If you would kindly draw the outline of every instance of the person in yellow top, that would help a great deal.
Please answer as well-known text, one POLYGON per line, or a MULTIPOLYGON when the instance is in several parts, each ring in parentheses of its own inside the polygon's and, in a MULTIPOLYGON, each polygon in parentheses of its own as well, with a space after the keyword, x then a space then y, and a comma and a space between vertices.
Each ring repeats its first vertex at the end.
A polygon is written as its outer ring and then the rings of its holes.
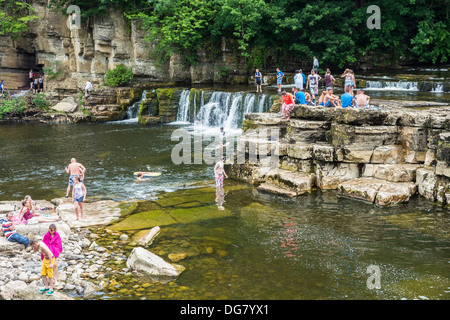
POLYGON ((45 288, 39 290, 41 293, 45 293, 48 295, 53 295, 53 269, 55 265, 55 258, 51 251, 45 243, 36 241, 37 240, 31 240, 30 245, 36 253, 38 250, 45 257, 42 261, 41 275, 45 286, 45 288))

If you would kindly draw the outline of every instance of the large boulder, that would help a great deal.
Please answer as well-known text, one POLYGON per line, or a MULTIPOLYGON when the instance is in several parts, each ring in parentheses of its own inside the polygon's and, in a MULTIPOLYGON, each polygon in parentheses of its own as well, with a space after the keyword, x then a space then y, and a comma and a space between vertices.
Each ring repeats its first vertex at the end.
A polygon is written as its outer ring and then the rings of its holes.
POLYGON ((179 265, 173 265, 165 261, 160 257, 141 247, 135 247, 131 253, 126 263, 128 268, 138 271, 143 271, 151 275, 157 276, 170 277, 177 277, 185 268, 179 265))
POLYGON ((73 97, 68 97, 66 98, 65 98, 54 106, 51 108, 55 111, 70 113, 74 113, 78 106, 73 97))

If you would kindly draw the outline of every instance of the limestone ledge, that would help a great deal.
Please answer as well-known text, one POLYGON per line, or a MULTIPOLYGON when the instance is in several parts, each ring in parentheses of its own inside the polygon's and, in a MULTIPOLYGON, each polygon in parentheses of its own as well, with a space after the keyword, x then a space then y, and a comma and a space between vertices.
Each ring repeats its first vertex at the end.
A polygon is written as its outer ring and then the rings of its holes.
POLYGON ((239 141, 245 153, 245 163, 239 162, 236 153, 232 163, 225 164, 229 177, 249 182, 257 186, 259 191, 295 196, 312 191, 317 188, 322 190, 335 189, 340 195, 370 202, 381 206, 394 205, 406 202, 417 193, 432 201, 438 201, 445 205, 450 203, 450 106, 445 106, 416 109, 387 103, 378 109, 359 109, 351 108, 341 109, 296 105, 292 111, 290 121, 283 120, 277 112, 280 101, 275 101, 271 113, 254 113, 245 115, 243 133, 239 141), (268 159, 273 154, 277 163, 267 163, 267 158, 263 161, 250 161, 249 150, 272 150, 268 153, 268 159), (299 178, 309 182, 300 188, 299 178))

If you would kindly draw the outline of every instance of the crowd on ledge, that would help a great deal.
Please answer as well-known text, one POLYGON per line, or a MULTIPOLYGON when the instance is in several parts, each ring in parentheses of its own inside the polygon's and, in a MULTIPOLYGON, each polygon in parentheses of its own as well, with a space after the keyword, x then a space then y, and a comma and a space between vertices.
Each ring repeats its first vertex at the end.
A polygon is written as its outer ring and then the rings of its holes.
MULTIPOLYGON (((296 70, 294 78, 294 85, 291 93, 282 90, 282 83, 284 74, 278 67, 276 70, 276 75, 278 90, 282 97, 282 106, 281 110, 283 119, 290 120, 290 113, 295 104, 301 104, 313 106, 317 106, 341 108, 353 107, 358 108, 362 108, 369 107, 370 96, 366 95, 362 88, 355 90, 355 75, 352 69, 346 69, 341 76, 344 80, 344 93, 339 96, 335 94, 333 87, 335 83, 335 79, 331 73, 330 69, 327 68, 323 79, 318 73, 319 63, 317 58, 314 56, 313 65, 310 74, 306 77, 302 69, 296 70), (319 95, 319 81, 324 79, 325 83, 325 88, 319 95), (353 93, 356 90, 356 95, 353 93)), ((262 74, 257 68, 255 74, 257 93, 261 92, 262 74)))

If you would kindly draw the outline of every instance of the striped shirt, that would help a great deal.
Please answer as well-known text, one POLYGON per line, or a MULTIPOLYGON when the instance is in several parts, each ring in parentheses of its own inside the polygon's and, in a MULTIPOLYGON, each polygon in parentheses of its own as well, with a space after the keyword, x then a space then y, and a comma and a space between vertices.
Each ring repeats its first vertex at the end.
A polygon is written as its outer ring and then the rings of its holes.
POLYGON ((6 238, 7 240, 12 234, 16 233, 15 229, 11 231, 9 228, 11 227, 13 223, 12 221, 4 220, 3 219, 2 228, 4 235, 6 238))

